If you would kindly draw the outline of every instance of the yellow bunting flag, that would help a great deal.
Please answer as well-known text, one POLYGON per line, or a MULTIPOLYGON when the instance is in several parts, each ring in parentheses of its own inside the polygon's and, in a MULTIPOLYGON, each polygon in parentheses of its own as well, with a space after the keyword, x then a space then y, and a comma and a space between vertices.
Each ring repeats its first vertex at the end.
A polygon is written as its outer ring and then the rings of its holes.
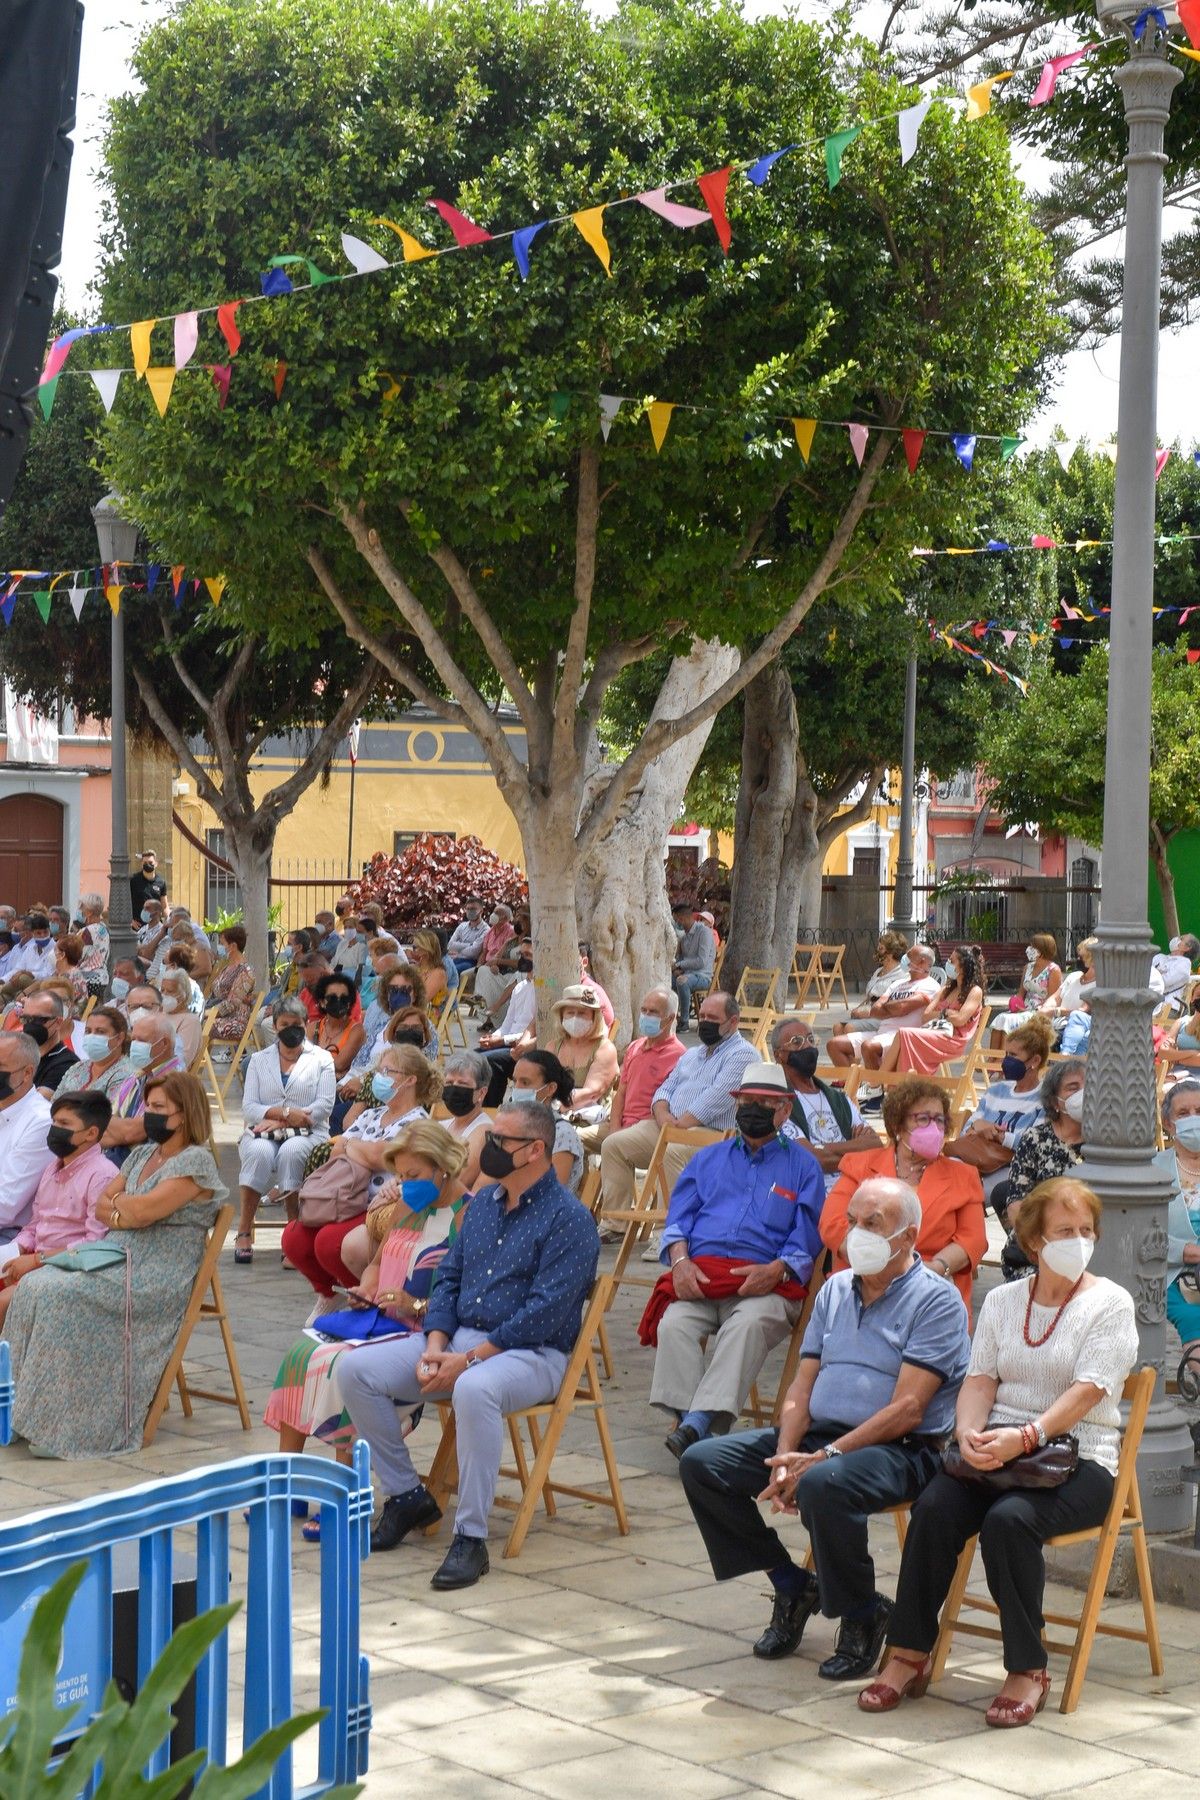
POLYGON ((219 606, 226 586, 226 578, 222 575, 211 577, 205 577, 204 582, 211 596, 214 606, 219 606))
POLYGON ((571 215, 572 221, 603 264, 607 274, 611 277, 611 252, 603 229, 603 215, 606 209, 603 204, 592 208, 579 211, 571 215))
POLYGON ((675 403, 651 400, 646 403, 646 410, 652 436, 656 451, 660 451, 668 431, 672 415, 675 408, 675 403))
POLYGON ((817 426, 817 421, 813 419, 792 418, 797 445, 806 465, 809 460, 817 426))
POLYGON ((392 220, 384 217, 376 217, 368 223, 384 226, 395 234, 401 242, 405 262, 412 262, 436 256, 441 252, 426 246, 392 220))
POLYGON ((988 114, 992 105, 993 90, 998 84, 1012 78, 1014 71, 1006 71, 994 75, 970 87, 967 91, 966 121, 970 122, 988 114))
POLYGON ((175 365, 167 365, 159 367, 147 367, 143 373, 160 415, 164 418, 177 372, 175 365))
POLYGON ((121 588, 119 584, 109 583, 104 590, 106 599, 113 614, 119 614, 121 588))
POLYGON ((130 337, 133 363, 137 376, 141 377, 145 375, 150 359, 150 341, 152 330, 157 321, 153 318, 130 325, 130 337))

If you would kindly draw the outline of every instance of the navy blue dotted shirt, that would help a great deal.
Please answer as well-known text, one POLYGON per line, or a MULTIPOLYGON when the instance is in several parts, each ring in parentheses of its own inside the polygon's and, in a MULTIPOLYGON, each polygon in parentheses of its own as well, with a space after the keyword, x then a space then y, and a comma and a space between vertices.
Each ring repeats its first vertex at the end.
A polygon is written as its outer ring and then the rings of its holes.
POLYGON ((483 1331, 500 1350, 548 1347, 569 1353, 578 1334, 583 1305, 595 1278, 599 1252, 598 1230, 591 1214, 550 1170, 522 1195, 514 1211, 507 1213, 505 1189, 497 1183, 479 1191, 468 1205, 461 1230, 441 1266, 423 1328, 451 1335, 460 1326, 483 1331))

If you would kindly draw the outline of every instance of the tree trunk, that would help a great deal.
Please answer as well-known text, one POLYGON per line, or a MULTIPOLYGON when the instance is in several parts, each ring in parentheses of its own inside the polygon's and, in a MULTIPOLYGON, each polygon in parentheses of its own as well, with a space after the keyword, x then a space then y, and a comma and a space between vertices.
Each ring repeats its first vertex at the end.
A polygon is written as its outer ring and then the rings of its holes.
POLYGON ((247 935, 245 956, 252 968, 259 988, 264 989, 269 985, 270 969, 268 934, 269 881, 276 830, 275 824, 256 815, 236 820, 221 814, 229 857, 235 868, 242 898, 243 920, 247 935))
POLYGON ((1151 854, 1160 894, 1164 918, 1164 925, 1168 941, 1180 934, 1174 875, 1169 866, 1168 854, 1170 836, 1164 832, 1156 821, 1151 819, 1151 854))
MULTIPOLYGON (((619 1042, 628 1043, 643 994, 652 987, 668 985, 675 944, 667 898, 664 854, 667 836, 678 817, 687 785, 707 741, 712 723, 707 722, 657 756, 598 848, 586 860, 577 877, 577 903, 582 935, 590 944, 594 971, 612 1000, 619 1024, 619 1042)), ((739 652, 716 642, 696 642, 688 656, 674 658, 657 698, 652 719, 677 717, 719 687, 737 667, 739 652)), ((602 785, 616 769, 602 765, 592 780, 602 785)))
POLYGON ((575 888, 576 855, 574 838, 579 799, 572 783, 564 782, 560 788, 539 796, 531 796, 526 816, 521 820, 523 854, 529 886, 531 926, 534 943, 534 975, 537 988, 538 1040, 545 1046, 552 1028, 551 1009, 564 987, 580 980, 575 888))

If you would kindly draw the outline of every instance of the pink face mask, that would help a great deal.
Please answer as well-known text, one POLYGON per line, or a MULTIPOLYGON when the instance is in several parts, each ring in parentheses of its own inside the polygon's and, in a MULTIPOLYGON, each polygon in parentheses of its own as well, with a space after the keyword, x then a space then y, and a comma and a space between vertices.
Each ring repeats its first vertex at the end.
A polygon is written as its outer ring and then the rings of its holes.
POLYGON ((913 1155, 927 1162, 934 1161, 941 1152, 945 1138, 945 1128, 940 1122, 918 1126, 909 1133, 909 1146, 913 1155))

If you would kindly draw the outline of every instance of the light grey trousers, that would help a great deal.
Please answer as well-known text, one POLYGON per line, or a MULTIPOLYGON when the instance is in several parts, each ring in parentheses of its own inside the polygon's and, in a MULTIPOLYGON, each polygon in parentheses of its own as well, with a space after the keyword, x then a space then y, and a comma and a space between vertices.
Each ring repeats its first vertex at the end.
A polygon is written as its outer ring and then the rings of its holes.
POLYGON ((764 1296, 713 1301, 674 1301, 667 1308, 660 1322, 650 1398, 652 1405, 674 1412, 698 1411, 738 1415, 770 1351, 789 1336, 802 1309, 802 1302, 787 1302, 776 1293, 764 1296))
MULTIPOLYGON (((504 1351, 463 1372, 449 1394, 424 1395, 415 1373, 426 1352, 425 1335, 415 1334, 364 1345, 339 1360, 338 1377, 344 1404, 358 1435, 368 1442, 374 1470, 385 1498, 404 1494, 420 1483, 401 1431, 402 1416, 397 1407, 450 1398, 455 1414, 459 1484, 455 1531, 474 1538, 488 1537, 488 1518, 498 1481, 506 1413, 552 1400, 558 1393, 569 1357, 563 1352, 545 1347, 504 1351)), ((462 1353, 488 1340, 487 1333, 462 1326, 452 1336, 450 1348, 462 1353)))

